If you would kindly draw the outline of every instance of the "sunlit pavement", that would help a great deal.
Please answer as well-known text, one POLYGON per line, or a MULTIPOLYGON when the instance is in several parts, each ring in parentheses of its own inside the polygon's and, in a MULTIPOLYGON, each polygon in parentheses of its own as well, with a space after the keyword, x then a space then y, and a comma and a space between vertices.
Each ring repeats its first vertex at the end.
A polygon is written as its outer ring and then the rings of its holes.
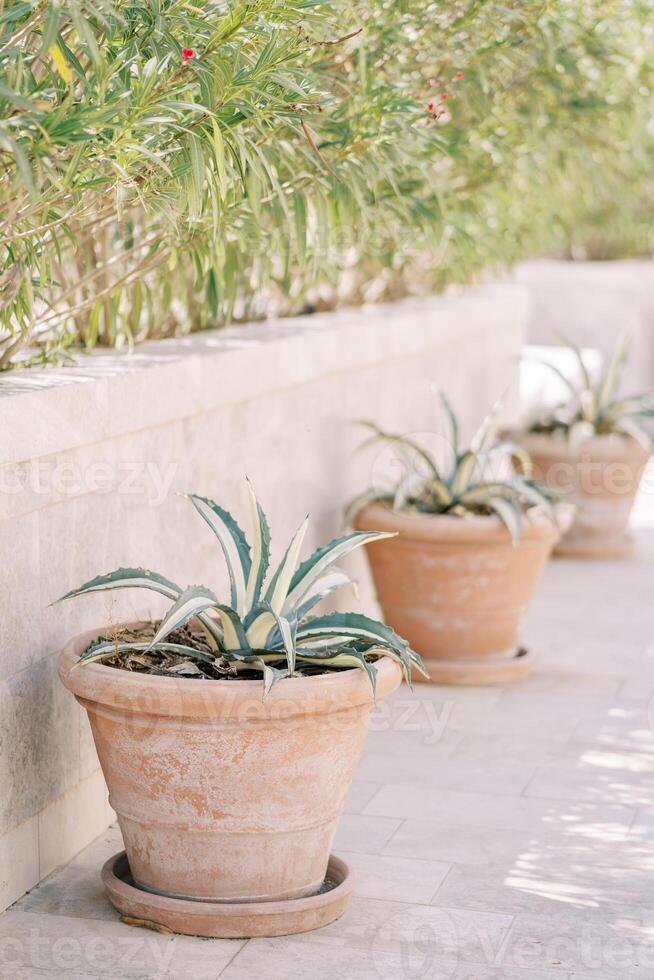
POLYGON ((0 918, 0 977, 21 980, 32 977, 206 980, 294 980, 298 978, 420 980, 652 980, 654 973, 654 641, 653 631, 654 493, 645 493, 636 507, 637 555, 629 561, 589 563, 559 559, 550 564, 525 628, 525 643, 539 655, 534 676, 510 689, 460 689, 423 686, 401 690, 377 716, 334 847, 355 867, 357 894, 343 919, 319 931, 289 938, 243 942, 167 936, 122 924, 102 893, 98 872, 104 860, 121 846, 119 830, 111 829, 63 869, 58 870, 0 918))

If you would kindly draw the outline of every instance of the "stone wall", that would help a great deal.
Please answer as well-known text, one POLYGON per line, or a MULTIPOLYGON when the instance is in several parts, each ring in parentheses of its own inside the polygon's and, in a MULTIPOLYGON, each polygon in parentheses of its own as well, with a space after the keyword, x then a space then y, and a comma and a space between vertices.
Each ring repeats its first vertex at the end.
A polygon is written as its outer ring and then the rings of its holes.
MULTIPOLYGON (((186 584, 225 585, 217 545, 192 508, 175 491, 190 490, 215 497, 245 521, 243 474, 249 474, 272 524, 275 556, 308 510, 313 518, 307 549, 340 529, 344 504, 370 480, 371 458, 352 453, 362 435, 350 422, 363 417, 409 432, 429 430, 434 424, 429 382, 437 380, 446 388, 469 430, 496 397, 514 383, 527 309, 524 293, 514 287, 491 287, 450 296, 195 335, 186 339, 148 343, 131 354, 99 351, 72 368, 39 370, 0 377, 0 887, 0 908, 5 907, 97 836, 113 819, 85 715, 56 679, 57 652, 69 636, 157 612, 156 603, 128 591, 49 606, 62 592, 94 575, 127 564, 156 569, 186 584)), ((360 608, 374 607, 364 559, 355 555, 351 569, 361 578, 360 608)))

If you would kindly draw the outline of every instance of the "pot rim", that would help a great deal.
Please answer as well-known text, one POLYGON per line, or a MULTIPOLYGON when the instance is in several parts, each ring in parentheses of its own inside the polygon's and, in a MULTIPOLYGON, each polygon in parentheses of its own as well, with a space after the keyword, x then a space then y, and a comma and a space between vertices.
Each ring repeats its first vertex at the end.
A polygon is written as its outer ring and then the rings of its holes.
POLYGON ((562 432, 547 433, 535 432, 520 434, 517 440, 526 449, 552 458, 568 461, 578 461, 585 455, 602 462, 618 462, 635 459, 647 460, 650 455, 632 436, 616 432, 599 435, 595 435, 585 440, 573 449, 562 432))
MULTIPOLYGON (((240 717, 254 722, 266 719, 332 713, 371 703, 373 695, 369 679, 361 669, 355 668, 315 675, 281 679, 263 700, 262 680, 200 680, 132 672, 95 663, 85 664, 75 668, 78 658, 93 640, 103 633, 99 628, 77 635, 66 644, 59 655, 59 678, 83 705, 97 704, 135 714, 168 717, 226 719, 240 717)), ((376 701, 381 701, 401 684, 402 678, 401 666, 388 656, 381 656, 377 663, 376 701)), ((147 623, 142 621, 122 624, 117 628, 136 628, 147 623)))
MULTIPOLYGON (((512 546, 511 539, 507 528, 496 515, 467 514, 465 517, 447 514, 410 514, 400 511, 395 511, 387 504, 376 502, 367 505, 357 515, 354 521, 355 526, 365 530, 372 529, 396 531, 401 537, 437 541, 444 539, 453 543, 471 541, 490 544, 503 543, 512 546)), ((553 542, 560 537, 561 531, 546 515, 538 513, 530 518, 523 514, 521 525, 521 541, 550 538, 553 542)))

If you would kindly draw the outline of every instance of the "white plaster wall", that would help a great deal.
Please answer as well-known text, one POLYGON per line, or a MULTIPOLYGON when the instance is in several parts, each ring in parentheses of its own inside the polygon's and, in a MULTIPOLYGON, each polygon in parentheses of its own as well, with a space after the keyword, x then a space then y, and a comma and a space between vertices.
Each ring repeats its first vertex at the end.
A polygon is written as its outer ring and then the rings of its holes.
MULTIPOLYGON (((157 611, 156 602, 129 592, 83 598, 51 609, 48 604, 69 588, 121 565, 145 565, 186 584, 225 585, 217 545, 193 509, 175 491, 189 490, 216 497, 242 521, 246 520, 242 474, 248 473, 270 518, 276 555, 308 510, 313 518, 307 549, 340 530, 345 502, 366 486, 371 470, 371 458, 351 455, 361 437, 351 420, 366 417, 408 433, 432 428, 430 382, 437 379, 449 393, 469 430, 498 395, 514 384, 528 306, 522 290, 503 285, 442 297, 196 335, 183 340, 148 343, 131 355, 99 351, 68 370, 47 369, 0 377, 0 909, 8 905, 101 832, 113 819, 85 715, 56 679, 56 656, 61 645, 77 632, 157 611)), ((362 582, 360 601, 348 596, 349 608, 375 608, 364 560, 360 556, 351 566, 362 582)))

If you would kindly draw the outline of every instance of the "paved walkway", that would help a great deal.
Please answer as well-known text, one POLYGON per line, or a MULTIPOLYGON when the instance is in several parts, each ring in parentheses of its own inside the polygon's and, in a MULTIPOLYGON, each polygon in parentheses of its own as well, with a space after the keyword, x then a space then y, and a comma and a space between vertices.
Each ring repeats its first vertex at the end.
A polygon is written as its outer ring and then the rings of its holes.
POLYGON ((525 639, 540 656, 533 678, 510 689, 456 689, 419 686, 411 693, 403 688, 376 721, 334 847, 354 865, 359 879, 355 898, 343 919, 313 934, 282 939, 239 942, 165 936, 122 925, 101 891, 98 872, 103 860, 121 846, 119 831, 111 830, 0 917, 0 970, 1 980, 114 978, 118 980, 347 980, 654 980, 654 661, 653 604, 654 530, 639 530, 637 558, 617 563, 552 562, 529 618, 525 639))

